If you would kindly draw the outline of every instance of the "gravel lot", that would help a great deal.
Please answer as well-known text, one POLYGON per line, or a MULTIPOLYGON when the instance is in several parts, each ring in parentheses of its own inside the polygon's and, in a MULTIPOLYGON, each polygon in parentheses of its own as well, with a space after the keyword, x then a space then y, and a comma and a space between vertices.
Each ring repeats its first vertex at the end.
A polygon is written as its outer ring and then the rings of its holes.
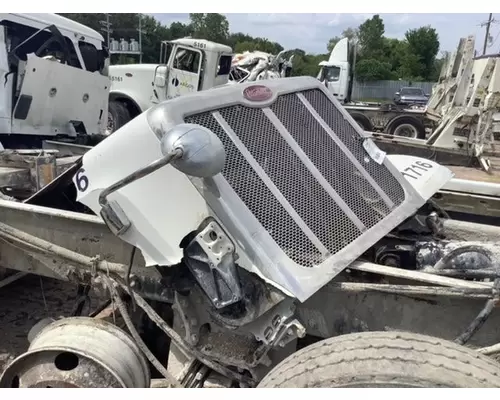
MULTIPOLYGON (((69 316, 74 306, 77 292, 75 284, 29 275, 5 287, 0 289, 0 375, 10 360, 27 350, 29 345, 27 335, 31 327, 38 321, 44 318, 50 317, 69 316)), ((98 304, 92 304, 93 308, 98 304)))

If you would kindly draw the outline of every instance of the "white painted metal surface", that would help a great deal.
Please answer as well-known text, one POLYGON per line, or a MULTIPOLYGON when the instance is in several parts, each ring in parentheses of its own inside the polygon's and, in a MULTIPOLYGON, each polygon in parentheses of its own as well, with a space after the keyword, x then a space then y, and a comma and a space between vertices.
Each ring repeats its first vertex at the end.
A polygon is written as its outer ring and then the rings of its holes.
POLYGON ((57 135, 66 134, 70 136, 76 136, 76 132, 70 122, 71 120, 83 122, 88 134, 103 134, 107 115, 107 100, 109 89, 109 78, 98 73, 91 73, 87 71, 37 57, 33 54, 29 54, 20 95, 32 96, 32 102, 26 119, 13 119, 12 132, 35 135, 57 135))
POLYGON ((500 197, 500 184, 488 182, 476 181, 454 178, 443 187, 443 190, 479 195, 496 197, 500 197))
MULTIPOLYGON (((183 253, 179 245, 183 237, 189 232, 195 230, 202 221, 210 214, 206 202, 187 177, 171 166, 167 166, 152 174, 133 183, 109 196, 109 200, 116 200, 132 223, 132 228, 121 238, 142 250, 147 265, 173 265, 181 260, 183 253)), ((77 173, 73 179, 77 188, 84 188, 79 181, 84 175, 88 180, 88 186, 78 192, 77 200, 90 208, 99 216, 101 207, 98 202, 98 197, 101 191, 131 173, 162 157, 159 138, 150 130, 146 113, 143 113, 88 152, 83 157, 83 172, 77 173)))
POLYGON ((110 66, 109 71, 109 77, 111 81, 110 98, 121 97, 129 98, 134 101, 141 111, 144 111, 153 105, 166 100, 166 89, 168 82, 166 81, 167 69, 166 65, 150 64, 126 64, 110 66), (154 96, 152 83, 155 83, 158 99, 154 96), (155 69, 158 76, 163 76, 162 82, 158 78, 155 82, 155 69))
MULTIPOLYGON (((83 122, 86 134, 103 134, 105 130, 104 122, 107 116, 107 100, 109 89, 109 80, 106 75, 106 66, 109 61, 105 61, 105 65, 100 72, 93 72, 46 59, 39 58, 33 54, 27 54, 27 61, 20 61, 17 72, 11 74, 7 52, 11 45, 5 34, 4 29, 0 29, 0 76, 6 77, 0 88, 0 134, 61 135, 76 136, 76 131, 70 121, 83 122), (12 103, 13 93, 16 89, 20 90, 19 97, 23 95, 32 97, 26 117, 16 117, 13 108, 20 106, 12 103), (17 76, 17 88, 12 87, 17 76)), ((103 37, 97 32, 83 25, 56 14, 12 13, 10 14, 0 14, 0 23, 9 21, 36 30, 42 30, 52 25, 56 27, 74 49, 74 53, 83 68, 85 63, 80 49, 81 42, 93 46, 100 52, 103 48, 103 37)), ((24 108, 29 102, 29 97, 25 97, 23 104, 24 108)), ((26 113, 24 109, 21 115, 26 113)))
POLYGON ((430 198, 438 191, 444 187, 454 176, 453 172, 447 168, 436 163, 430 160, 418 157, 402 155, 387 155, 387 156, 403 175, 406 179, 418 192, 426 200, 430 198))
POLYGON ((71 41, 74 37, 84 36, 86 41, 92 42, 96 48, 101 49, 104 41, 103 36, 96 31, 84 25, 64 17, 57 14, 43 13, 11 13, 7 14, 0 14, 0 21, 6 20, 33 27, 37 29, 42 29, 52 25, 56 25, 63 35, 68 37, 71 41))

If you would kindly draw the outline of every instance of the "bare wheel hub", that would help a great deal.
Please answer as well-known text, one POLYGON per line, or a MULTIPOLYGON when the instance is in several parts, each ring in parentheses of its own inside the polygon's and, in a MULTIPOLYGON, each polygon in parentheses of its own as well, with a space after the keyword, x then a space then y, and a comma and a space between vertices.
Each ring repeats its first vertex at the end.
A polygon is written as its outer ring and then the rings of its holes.
POLYGON ((123 331, 110 323, 85 317, 75 317, 56 321, 44 327, 35 335, 27 352, 13 361, 0 378, 0 387, 5 388, 141 388, 149 387, 150 379, 148 365, 141 352, 131 338, 123 331))

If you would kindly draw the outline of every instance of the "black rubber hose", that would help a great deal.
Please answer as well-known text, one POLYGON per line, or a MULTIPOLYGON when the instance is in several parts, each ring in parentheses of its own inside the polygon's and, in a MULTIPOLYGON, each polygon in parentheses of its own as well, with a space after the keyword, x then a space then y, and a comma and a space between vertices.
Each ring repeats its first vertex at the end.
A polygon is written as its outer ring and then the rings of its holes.
POLYGON ((78 285, 77 295, 78 295, 71 313, 72 316, 81 316, 84 308, 87 303, 89 311, 91 313, 91 299, 89 295, 90 290, 90 286, 86 285, 78 285))
POLYGON ((106 301, 101 304, 93 311, 88 315, 90 318, 94 318, 95 317, 103 311, 110 305, 111 305, 111 299, 107 299, 106 301))
MULTIPOLYGON (((254 380, 239 373, 235 372, 216 362, 209 359, 196 349, 188 345, 174 329, 167 324, 145 300, 135 292, 131 291, 129 294, 135 297, 136 303, 160 329, 180 348, 197 359, 208 367, 222 375, 240 382, 243 382, 254 387, 255 383, 254 380)), ((121 285, 124 290, 127 290, 126 285, 117 279, 116 282, 121 285)))
POLYGON ((134 326, 126 308, 121 298, 113 284, 110 278, 103 274, 101 276, 108 287, 111 293, 113 299, 116 303, 118 308, 129 331, 135 341, 141 350, 151 363, 165 378, 172 387, 177 388, 181 387, 179 383, 166 369, 158 360, 148 348, 138 333, 134 326))
MULTIPOLYGON (((131 292, 130 277, 133 265, 135 255, 136 251, 135 245, 132 249, 129 263, 125 279, 127 287, 127 291, 130 293, 131 292)), ((131 296, 132 308, 135 313, 136 310, 136 305, 135 300, 133 296, 131 296)))
POLYGON ((459 336, 454 340, 458 344, 463 345, 468 342, 473 335, 481 328, 491 314, 492 311, 498 303, 500 299, 497 295, 495 298, 489 299, 486 303, 484 307, 478 315, 472 322, 466 330, 459 336))

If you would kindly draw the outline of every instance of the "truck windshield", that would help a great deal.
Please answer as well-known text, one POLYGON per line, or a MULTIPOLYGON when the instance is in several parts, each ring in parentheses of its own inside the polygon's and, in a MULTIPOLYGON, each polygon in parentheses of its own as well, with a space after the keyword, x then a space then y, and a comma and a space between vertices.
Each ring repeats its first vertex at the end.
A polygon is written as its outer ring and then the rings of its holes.
POLYGON ((404 88, 401 90, 401 94, 404 95, 418 95, 416 96, 422 95, 424 94, 422 89, 418 88, 404 88))
POLYGON ((340 67, 332 66, 327 66, 329 67, 325 67, 324 78, 329 82, 335 82, 339 80, 340 76, 340 67))
POLYGON ((232 60, 232 56, 226 55, 221 55, 219 59, 219 62, 217 74, 218 76, 223 75, 227 75, 230 73, 232 60))

